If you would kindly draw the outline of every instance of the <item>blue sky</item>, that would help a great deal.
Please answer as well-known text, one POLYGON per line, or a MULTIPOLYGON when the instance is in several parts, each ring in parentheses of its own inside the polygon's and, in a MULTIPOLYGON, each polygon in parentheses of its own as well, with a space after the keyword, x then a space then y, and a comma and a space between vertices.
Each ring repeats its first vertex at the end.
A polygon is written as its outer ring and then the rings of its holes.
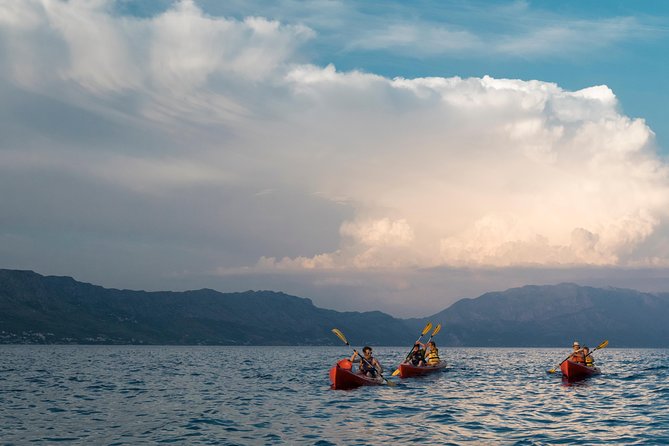
POLYGON ((662 109, 668 100, 669 5, 664 2, 418 2, 78 1, 31 0, 0 5, 0 266, 63 275, 112 287, 179 290, 206 287, 227 291, 272 289, 312 298, 317 305, 342 310, 380 309, 400 316, 420 316, 440 311, 455 300, 513 286, 565 282, 669 292, 669 125, 662 109))
MULTIPOLYGON (((390 77, 458 76, 506 78, 554 82, 570 91, 604 83, 614 90, 626 115, 645 118, 656 134, 660 147, 665 155, 669 150, 669 125, 663 105, 669 102, 669 90, 664 84, 669 75, 669 3, 662 1, 496 1, 337 2, 327 1, 306 3, 289 1, 271 2, 236 2, 200 1, 199 5, 207 13, 242 19, 247 16, 263 16, 286 23, 302 23, 315 30, 319 36, 309 43, 307 53, 310 61, 323 65, 332 63, 341 71, 357 69, 390 77), (473 51, 465 45, 444 45, 440 29, 482 40, 480 45, 493 47, 499 41, 534 42, 514 49, 479 48, 473 51), (386 32, 388 39, 365 45, 360 41, 386 32), (395 39, 389 38, 394 28, 397 32, 395 39)), ((116 6, 118 13, 144 17, 152 16, 169 8, 174 2, 120 1, 116 6)))

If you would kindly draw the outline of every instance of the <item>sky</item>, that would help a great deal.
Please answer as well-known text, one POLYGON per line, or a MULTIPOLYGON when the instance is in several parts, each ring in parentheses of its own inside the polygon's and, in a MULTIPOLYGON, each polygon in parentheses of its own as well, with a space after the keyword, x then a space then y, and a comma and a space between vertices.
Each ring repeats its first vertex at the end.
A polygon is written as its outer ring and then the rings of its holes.
POLYGON ((0 267, 32 270, 121 289, 176 290, 211 288, 224 292, 268 289, 311 298, 316 305, 341 311, 381 310, 400 317, 421 317, 439 312, 457 300, 521 285, 569 283, 669 292, 669 121, 664 113, 669 99, 669 3, 660 1, 454 1, 378 2, 55 0, 0 1, 0 267))

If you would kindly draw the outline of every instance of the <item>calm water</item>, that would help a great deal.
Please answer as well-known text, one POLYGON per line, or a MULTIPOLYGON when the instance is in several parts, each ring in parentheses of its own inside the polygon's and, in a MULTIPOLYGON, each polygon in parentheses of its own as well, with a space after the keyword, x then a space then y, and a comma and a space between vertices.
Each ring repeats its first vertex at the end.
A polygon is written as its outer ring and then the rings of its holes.
MULTIPOLYGON (((389 442, 427 444, 669 444, 669 350, 627 350, 608 348, 594 353, 604 374, 570 386, 558 374, 545 373, 568 354, 569 349, 441 349, 451 366, 442 374, 402 381, 398 387, 366 387, 348 391, 330 391, 327 373, 329 367, 350 352, 344 347, 313 348, 251 347, 0 346, 0 443, 9 444, 64 442, 68 444, 151 444, 155 443, 244 445, 267 444, 381 444, 389 442)), ((375 353, 391 374, 391 365, 404 355, 406 349, 378 347, 375 353)))

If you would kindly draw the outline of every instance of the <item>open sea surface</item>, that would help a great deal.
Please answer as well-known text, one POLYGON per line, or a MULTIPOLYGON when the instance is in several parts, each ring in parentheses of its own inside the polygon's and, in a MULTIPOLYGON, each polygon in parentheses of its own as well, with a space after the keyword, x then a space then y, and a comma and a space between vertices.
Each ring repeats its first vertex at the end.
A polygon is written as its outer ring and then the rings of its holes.
MULTIPOLYGON (((443 373, 401 381, 398 386, 364 387, 349 391, 329 390, 328 369, 339 359, 351 355, 347 347, 194 347, 166 346, 64 346, 0 345, 0 445, 44 443, 130 445, 163 443, 229 445, 301 444, 310 445, 443 444, 505 444, 512 445, 593 444, 669 444, 669 349, 602 349, 593 354, 603 374, 575 383, 563 382, 560 373, 545 373, 568 355, 570 348, 557 349, 441 348, 440 352, 450 365, 443 373)), ((375 354, 390 375, 408 348, 376 347, 375 354)))

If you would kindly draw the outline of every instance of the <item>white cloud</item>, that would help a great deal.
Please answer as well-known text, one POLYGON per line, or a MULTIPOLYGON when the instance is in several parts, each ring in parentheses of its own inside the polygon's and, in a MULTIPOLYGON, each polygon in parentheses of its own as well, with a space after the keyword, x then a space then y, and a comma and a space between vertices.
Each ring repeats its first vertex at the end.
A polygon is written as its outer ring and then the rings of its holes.
POLYGON ((387 218, 383 219, 370 221, 343 222, 339 232, 344 236, 351 237, 355 243, 359 243, 366 246, 406 246, 412 242, 415 237, 411 228, 404 219, 396 221, 391 221, 387 218))
POLYGON ((485 47, 486 43, 473 33, 467 30, 451 29, 446 27, 423 23, 415 23, 397 22, 383 28, 368 29, 360 36, 352 40, 347 46, 347 50, 390 50, 415 56, 433 56, 441 54, 458 53, 469 50, 482 51, 485 47))
MULTIPOLYGON (((175 3, 174 7, 153 18, 141 19, 110 14, 111 0, 91 2, 79 1, 33 0, 2 10, 4 43, 8 50, 7 66, 14 82, 44 94, 57 96, 68 94, 71 98, 82 94, 98 96, 98 100, 115 100, 129 94, 140 94, 139 104, 141 114, 153 120, 192 119, 196 121, 230 119, 247 113, 247 105, 237 99, 239 91, 252 89, 255 82, 265 80, 290 59, 302 43, 314 36, 314 32, 303 25, 285 25, 259 17, 249 17, 242 21, 209 16, 203 13, 193 1, 186 0, 175 3)), ((78 104, 84 107, 97 107, 88 96, 78 104)))
POLYGON ((550 57, 571 58, 599 52, 623 41, 647 39, 660 34, 656 29, 641 22, 638 18, 631 16, 585 19, 555 13, 520 2, 509 5, 486 5, 481 7, 451 3, 442 5, 444 12, 438 19, 431 17, 417 17, 409 7, 404 15, 400 13, 359 19, 360 11, 339 11, 351 17, 354 24, 353 29, 347 28, 345 51, 351 52, 366 51, 389 52, 393 54, 417 58, 439 57, 447 55, 462 56, 476 55, 489 57, 524 58, 550 57))
MULTIPOLYGON (((58 128, 40 128, 27 112, 2 124, 21 136, 0 148, 1 169, 13 172, 35 169, 76 177, 83 182, 110 187, 122 196, 178 193, 189 210, 185 218, 177 205, 164 213, 180 217, 183 245, 196 233, 206 240, 235 240, 257 256, 240 258, 241 248, 222 258, 208 252, 199 268, 221 273, 258 271, 410 269, 441 266, 594 265, 658 264, 669 258, 669 250, 647 247, 649 239, 666 240, 669 182, 668 167, 656 154, 652 130, 642 121, 622 114, 613 91, 604 85, 571 92, 553 83, 512 79, 441 77, 391 79, 361 71, 340 72, 332 65, 321 67, 303 62, 299 46, 316 35, 309 28, 256 17, 238 20, 209 16, 188 0, 150 19, 120 17, 109 12, 107 3, 42 1, 4 7, 0 21, 6 66, 3 87, 52 109, 53 120, 60 122, 75 111, 98 118, 105 133, 86 140, 73 130, 64 141, 58 128), (328 242, 303 241, 301 235, 322 227, 329 231, 328 242), (270 200, 283 195, 277 206, 270 200)), ((50 187, 62 187, 55 179, 50 187)))
POLYGON ((593 20, 572 19, 529 12, 523 15, 523 28, 514 33, 497 37, 491 44, 491 51, 496 53, 527 57, 528 56, 562 56, 567 57, 588 52, 598 51, 624 40, 648 37, 652 32, 632 17, 609 18, 593 20))
MULTIPOLYGON (((319 77, 316 67, 310 67, 308 76, 291 74, 288 79, 296 84, 295 90, 307 94, 316 110, 328 104, 323 116, 338 116, 337 126, 351 131, 333 148, 329 165, 346 181, 334 185, 328 194, 350 196, 361 214, 375 214, 378 222, 390 218, 405 221, 412 231, 411 247, 388 257, 370 254, 374 260, 367 261, 366 238, 359 237, 353 247, 343 240, 337 261, 357 266, 380 266, 379 257, 387 258, 386 265, 409 264, 432 265, 623 264, 642 254, 634 250, 667 217, 667 166, 656 156, 652 144, 653 134, 641 119, 630 119, 619 112, 612 90, 602 85, 575 92, 565 91, 553 84, 515 80, 442 78, 386 80, 373 75, 337 73, 332 66, 324 69, 319 77), (360 125, 361 108, 365 110, 364 128, 360 125), (355 95, 362 89, 370 93, 362 98, 355 95), (590 234, 590 243, 583 243, 583 233, 590 234), (349 165, 338 162, 339 158, 351 161, 349 165)), ((342 234, 355 233, 346 222, 342 234)))

